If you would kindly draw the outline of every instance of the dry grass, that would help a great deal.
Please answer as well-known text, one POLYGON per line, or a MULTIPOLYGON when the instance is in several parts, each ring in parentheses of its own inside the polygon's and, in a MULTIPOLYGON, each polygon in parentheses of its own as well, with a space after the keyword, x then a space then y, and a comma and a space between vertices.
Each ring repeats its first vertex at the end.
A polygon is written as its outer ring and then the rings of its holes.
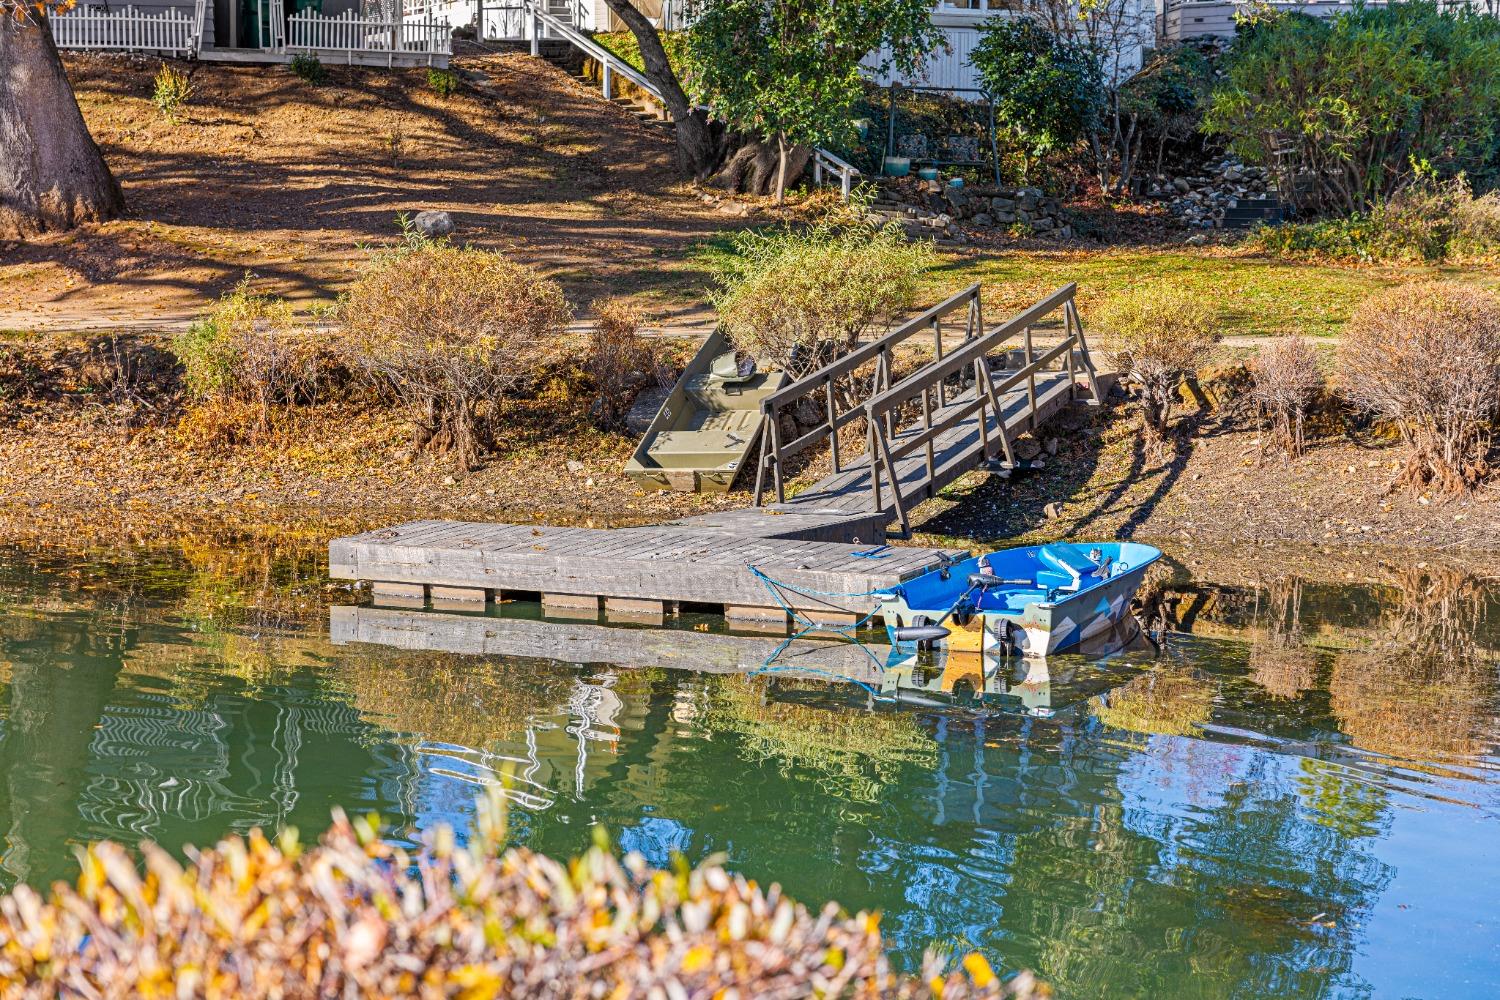
POLYGON ((1249 394, 1271 426, 1269 446, 1293 457, 1301 455, 1304 449, 1304 424, 1308 409, 1324 387, 1324 379, 1320 370, 1317 352, 1308 340, 1298 334, 1278 339, 1264 346, 1249 364, 1253 382, 1249 394))

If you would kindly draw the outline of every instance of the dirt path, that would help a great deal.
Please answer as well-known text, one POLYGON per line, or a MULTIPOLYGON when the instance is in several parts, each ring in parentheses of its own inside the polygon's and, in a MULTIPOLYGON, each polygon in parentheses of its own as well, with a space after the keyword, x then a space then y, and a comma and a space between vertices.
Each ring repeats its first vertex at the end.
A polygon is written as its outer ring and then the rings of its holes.
POLYGON ((460 59, 457 65, 487 79, 444 100, 426 86, 425 71, 329 67, 330 83, 312 88, 282 68, 200 64, 190 67, 194 93, 183 123, 173 126, 161 117, 149 101, 157 60, 71 55, 67 62, 87 121, 127 194, 130 218, 25 244, 0 244, 0 330, 175 329, 249 272, 263 288, 309 305, 334 300, 368 245, 397 236, 396 215, 438 208, 453 214, 459 240, 506 251, 543 268, 562 283, 577 306, 624 290, 653 304, 662 324, 695 319, 706 277, 688 259, 687 250, 732 221, 675 180, 670 139, 539 60, 508 54, 460 59))

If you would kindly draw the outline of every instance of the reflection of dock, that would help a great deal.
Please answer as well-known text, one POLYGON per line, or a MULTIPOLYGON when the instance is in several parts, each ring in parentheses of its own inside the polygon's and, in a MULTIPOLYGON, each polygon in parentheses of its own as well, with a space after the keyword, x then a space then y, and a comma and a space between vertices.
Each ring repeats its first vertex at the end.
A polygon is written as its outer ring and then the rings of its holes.
POLYGON ((578 623, 347 606, 330 608, 330 634, 334 644, 362 642, 404 649, 493 656, 538 657, 579 664, 605 663, 631 668, 665 667, 708 673, 747 673, 763 668, 773 654, 778 675, 844 679, 878 686, 889 651, 888 646, 804 639, 792 640, 777 655, 782 640, 675 629, 624 628, 578 623))
POLYGON ((872 697, 908 707, 965 706, 1048 716, 1126 680, 1137 671, 1133 662, 1106 663, 1114 654, 1150 648, 1132 622, 1123 624, 1092 641, 1083 653, 1044 660, 1009 660, 972 652, 921 653, 895 650, 888 645, 800 638, 788 640, 704 632, 683 628, 658 629, 505 617, 335 605, 330 610, 330 633, 333 644, 365 643, 401 649, 484 656, 541 658, 574 664, 611 665, 635 669, 664 668, 712 674, 765 674, 776 683, 816 681, 828 697, 842 684, 857 701, 869 704, 872 697))

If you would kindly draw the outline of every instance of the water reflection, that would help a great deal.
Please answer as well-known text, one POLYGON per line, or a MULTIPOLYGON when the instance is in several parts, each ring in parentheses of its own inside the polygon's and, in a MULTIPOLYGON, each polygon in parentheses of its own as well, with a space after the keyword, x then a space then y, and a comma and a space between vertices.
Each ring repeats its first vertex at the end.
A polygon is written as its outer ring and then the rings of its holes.
MULTIPOLYGON (((508 773, 518 838, 556 855, 579 851, 597 822, 656 863, 724 851, 732 866, 811 901, 878 908, 905 964, 934 942, 982 948, 1006 967, 1034 967, 1065 996, 1488 996, 1500 991, 1500 962, 1489 914, 1500 881, 1491 846, 1500 839, 1495 592, 1484 580, 1422 569, 1362 588, 1288 576, 1223 584, 1194 580, 1177 565, 1149 595, 1162 648, 1135 641, 1039 664, 896 655, 881 647, 801 640, 776 653, 781 640, 724 633, 693 619, 672 632, 541 620, 534 609, 510 605, 486 616, 347 607, 332 610, 332 638, 250 613, 212 612, 153 568, 149 587, 112 585, 99 570, 69 579, 15 566, 0 581, 0 763, 4 877, 39 882, 72 874, 69 845, 85 838, 158 838, 174 848, 254 825, 321 828, 332 804, 392 817, 405 840, 441 821, 467 826, 475 786, 508 773)), ((285 578, 278 593, 321 585, 285 578)))

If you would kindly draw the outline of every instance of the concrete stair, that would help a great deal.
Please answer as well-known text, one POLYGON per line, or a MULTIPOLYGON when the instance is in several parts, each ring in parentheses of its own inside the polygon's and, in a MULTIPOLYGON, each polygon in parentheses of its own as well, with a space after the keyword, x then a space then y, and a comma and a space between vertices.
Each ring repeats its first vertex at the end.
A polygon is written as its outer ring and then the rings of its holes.
POLYGON ((1273 197, 1240 199, 1232 206, 1226 209, 1222 224, 1224 229, 1249 229, 1260 223, 1274 224, 1284 220, 1283 208, 1279 198, 1273 197))

